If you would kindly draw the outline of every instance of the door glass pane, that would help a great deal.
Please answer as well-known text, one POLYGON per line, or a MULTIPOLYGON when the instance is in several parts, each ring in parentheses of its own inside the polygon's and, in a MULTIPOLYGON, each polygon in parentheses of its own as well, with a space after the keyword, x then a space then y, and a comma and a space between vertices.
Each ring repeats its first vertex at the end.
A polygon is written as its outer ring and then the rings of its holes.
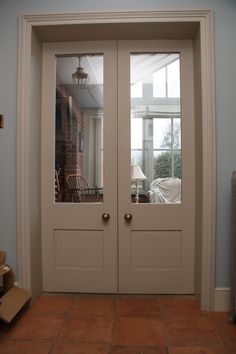
POLYGON ((153 73, 153 97, 160 97, 158 98, 164 97, 162 98, 166 97, 166 72, 165 68, 163 68, 153 73))
POLYGON ((133 53, 130 58, 131 70, 131 86, 130 90, 131 104, 131 202, 136 203, 169 204, 181 203, 181 178, 182 174, 181 133, 180 81, 180 55, 176 53, 133 53), (134 86, 139 85, 139 94, 134 95, 134 86))
POLYGON ((167 74, 168 80, 167 89, 167 93, 168 97, 180 97, 180 77, 179 60, 176 60, 167 66, 167 74))
POLYGON ((163 118, 157 119, 159 118, 154 118, 153 121, 153 137, 154 135, 153 148, 156 149, 163 149, 171 147, 171 119, 169 118, 163 118))
POLYGON ((72 56, 58 56, 56 59, 56 83, 55 132, 55 202, 85 203, 90 202, 103 202, 103 54, 81 54, 72 56))

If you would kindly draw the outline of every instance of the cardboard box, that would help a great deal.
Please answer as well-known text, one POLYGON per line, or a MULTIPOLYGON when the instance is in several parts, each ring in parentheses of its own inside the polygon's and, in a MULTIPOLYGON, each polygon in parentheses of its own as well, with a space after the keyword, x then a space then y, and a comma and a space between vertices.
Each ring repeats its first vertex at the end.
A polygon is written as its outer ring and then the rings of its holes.
POLYGON ((15 316, 21 309, 31 297, 30 293, 21 288, 14 285, 14 275, 11 268, 7 265, 4 264, 5 256, 5 252, 0 250, 0 318, 9 324, 15 316))

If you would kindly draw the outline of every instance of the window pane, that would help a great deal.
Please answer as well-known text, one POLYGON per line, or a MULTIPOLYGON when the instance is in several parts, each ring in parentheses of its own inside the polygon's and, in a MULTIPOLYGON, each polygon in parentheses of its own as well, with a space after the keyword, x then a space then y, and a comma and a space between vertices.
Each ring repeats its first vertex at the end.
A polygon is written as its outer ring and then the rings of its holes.
POLYGON ((181 149, 181 122, 179 118, 174 118, 173 121, 173 148, 176 149, 181 149))
POLYGON ((165 67, 164 67, 153 74, 153 97, 161 98, 165 98, 166 96, 166 72, 165 67))
POLYGON ((181 128, 180 95, 179 54, 175 53, 136 53, 131 55, 130 63, 131 71, 130 83, 131 105, 130 109, 131 121, 131 202, 140 203, 181 203, 181 128), (134 98, 134 85, 142 80, 142 96, 134 98))
POLYGON ((131 153, 131 164, 134 165, 142 165, 142 150, 132 150, 131 153))
POLYGON ((131 121, 131 149, 142 149, 143 145, 143 134, 142 123, 142 119, 138 118, 132 118, 131 121))
POLYGON ((168 150, 164 151, 155 151, 153 152, 154 162, 154 178, 161 178, 174 177, 182 179, 181 178, 182 173, 181 162, 181 151, 172 150, 172 152, 168 150))
POLYGON ((55 126, 55 202, 101 202, 103 199, 103 55, 99 54, 90 55, 85 54, 76 56, 72 56, 57 57, 56 62, 56 103, 55 126))
POLYGON ((167 82, 168 91, 167 89, 168 95, 168 97, 175 97, 179 98, 180 96, 180 75, 179 60, 177 60, 172 63, 168 65, 167 70, 168 84, 167 82))
POLYGON ((142 81, 140 81, 131 85, 131 97, 134 98, 138 98, 142 97, 142 81))
POLYGON ((156 149, 164 149, 168 148, 171 149, 172 143, 172 138, 171 123, 171 119, 162 118, 158 119, 153 118, 153 142, 154 140, 153 148, 156 149))
POLYGON ((175 177, 181 179, 182 177, 181 159, 181 151, 174 151, 173 155, 174 165, 174 172, 173 177, 175 177))
POLYGON ((167 150, 165 151, 158 151, 157 153, 155 150, 153 154, 154 158, 154 179, 172 177, 172 165, 171 152, 167 150))

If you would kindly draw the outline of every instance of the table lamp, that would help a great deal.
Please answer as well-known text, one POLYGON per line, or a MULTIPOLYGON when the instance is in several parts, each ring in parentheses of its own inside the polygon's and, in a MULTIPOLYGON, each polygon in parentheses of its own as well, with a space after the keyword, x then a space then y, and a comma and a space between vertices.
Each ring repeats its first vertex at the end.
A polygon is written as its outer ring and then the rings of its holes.
POLYGON ((131 180, 134 180, 136 185, 135 199, 135 203, 139 203, 139 193, 138 188, 139 190, 139 184, 138 186, 139 181, 144 180, 147 178, 143 173, 139 165, 135 165, 131 166, 131 180))

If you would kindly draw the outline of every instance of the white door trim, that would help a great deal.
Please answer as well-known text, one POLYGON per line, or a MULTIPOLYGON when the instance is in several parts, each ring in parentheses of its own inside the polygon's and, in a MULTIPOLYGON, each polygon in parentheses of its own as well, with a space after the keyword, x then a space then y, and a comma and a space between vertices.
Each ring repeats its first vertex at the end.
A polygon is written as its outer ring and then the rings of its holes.
POLYGON ((214 80, 213 35, 213 15, 211 10, 139 12, 130 12, 68 13, 57 13, 22 15, 19 22, 19 51, 17 129, 17 226, 18 248, 18 266, 19 282, 22 287, 32 291, 32 279, 31 248, 32 250, 30 223, 32 222, 30 211, 30 171, 31 167, 29 159, 30 149, 30 97, 31 49, 32 31, 34 26, 49 26, 76 24, 119 23, 180 22, 196 22, 200 24, 201 68, 202 128, 202 152, 203 168, 202 233, 201 302, 202 309, 213 310, 214 302, 215 251, 215 206, 216 197, 215 187, 216 183, 215 168, 215 103, 214 80))

